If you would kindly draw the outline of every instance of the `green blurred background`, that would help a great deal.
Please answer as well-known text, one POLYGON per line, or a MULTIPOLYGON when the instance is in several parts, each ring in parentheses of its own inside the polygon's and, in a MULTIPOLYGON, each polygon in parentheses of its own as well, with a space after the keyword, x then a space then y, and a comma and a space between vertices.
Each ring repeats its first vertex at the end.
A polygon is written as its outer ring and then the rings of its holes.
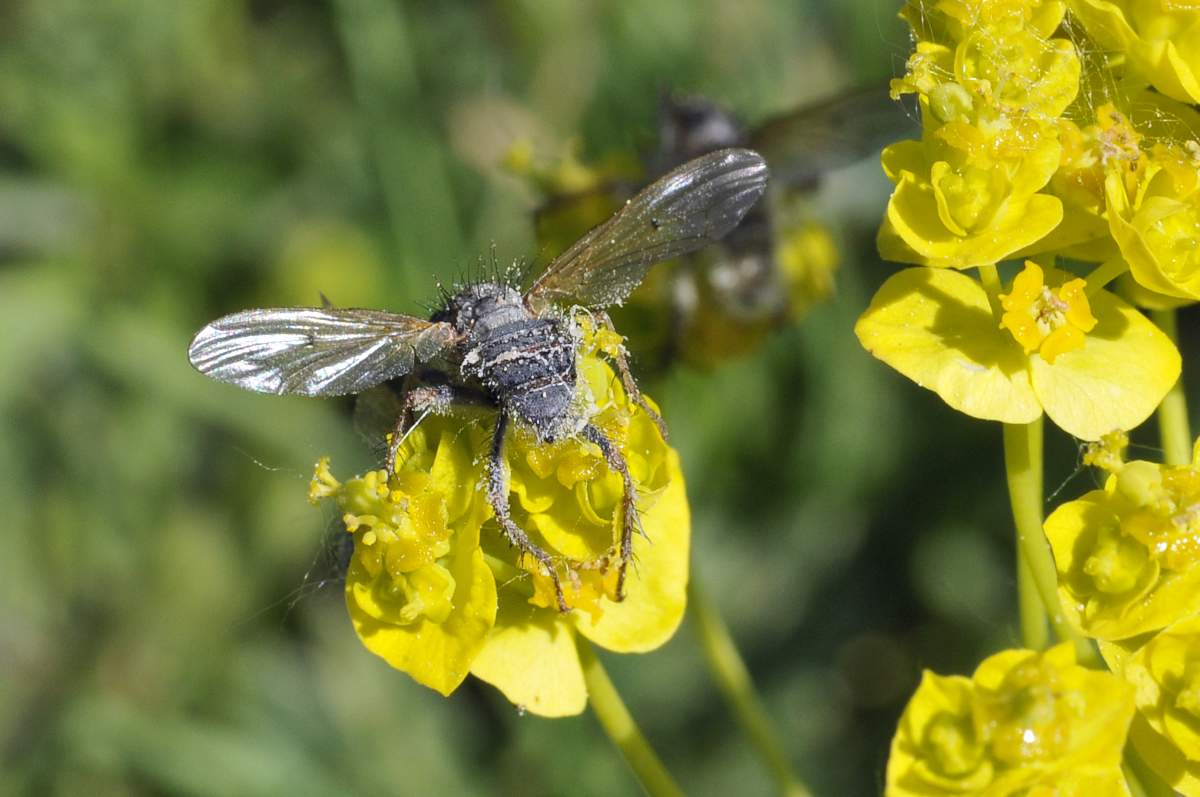
MULTIPOLYGON (((368 464, 343 402, 257 396, 203 379, 187 365, 185 345, 198 326, 225 312, 261 305, 334 303, 421 312, 439 277, 452 281, 494 245, 501 261, 533 254, 530 189, 492 166, 516 135, 552 148, 578 135, 588 156, 650 147, 659 89, 705 92, 752 120, 900 72, 910 44, 889 0, 564 2, 5 0, 0 6, 0 497, 5 516, 0 570, 0 792, 24 795, 636 794, 637 786, 590 716, 554 721, 520 715, 489 687, 469 682, 449 700, 420 687, 361 648, 347 621, 329 552, 329 515, 304 500, 313 461, 330 452, 341 473, 368 464)), ((1011 555, 997 426, 969 421, 868 357, 851 334, 854 320, 890 268, 877 260, 872 239, 889 190, 874 160, 832 176, 814 204, 844 248, 838 297, 754 356, 710 374, 680 372, 650 389, 663 402, 693 495, 695 566, 733 627, 795 765, 822 795, 878 794, 893 726, 922 666, 967 673, 984 653, 1015 642, 1011 555)), ((770 794, 770 784, 718 696, 688 626, 655 654, 604 659, 644 729, 688 794, 770 794)), ((1075 472, 1075 446, 1052 431, 1048 486, 1075 472)))

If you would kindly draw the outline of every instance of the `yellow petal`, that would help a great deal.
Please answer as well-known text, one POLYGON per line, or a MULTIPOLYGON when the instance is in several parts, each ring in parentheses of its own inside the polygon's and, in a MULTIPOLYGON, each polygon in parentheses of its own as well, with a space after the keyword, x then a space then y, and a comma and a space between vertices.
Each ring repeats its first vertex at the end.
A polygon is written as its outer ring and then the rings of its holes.
POLYGON ((471 674, 499 689, 510 702, 540 716, 557 717, 579 714, 586 707, 587 693, 571 626, 562 620, 556 611, 536 608, 521 600, 507 599, 484 646, 471 665, 471 674))
POLYGON ((1085 337, 1082 330, 1070 324, 1065 324, 1050 333, 1042 343, 1039 354, 1046 362, 1052 365, 1060 354, 1080 347, 1084 343, 1085 337))
POLYGON ((1021 271, 1014 277, 1010 293, 1001 296, 1002 305, 1006 310, 1015 311, 1019 309, 1027 309, 1031 303, 1040 297, 1044 282, 1044 270, 1034 261, 1026 260, 1021 271))
POLYGON ((914 267, 892 276, 884 283, 854 329, 860 341, 869 352, 917 383, 938 393, 950 406, 973 417, 1010 423, 1029 423, 1042 413, 1029 379, 1028 360, 1009 333, 1000 329, 981 285, 972 278, 958 272, 914 267))
POLYGON ((686 591, 689 568, 690 517, 685 485, 678 455, 672 448, 668 460, 669 484, 653 506, 642 515, 642 523, 649 539, 634 536, 635 563, 630 566, 626 581, 625 601, 616 603, 604 598, 600 601, 603 612, 597 621, 584 612, 575 612, 572 616, 581 634, 602 647, 618 652, 643 652, 657 648, 671 637, 681 621, 686 605, 686 591))
MULTIPOLYGON (((1109 286, 1111 290, 1132 304, 1140 308, 1152 310, 1165 310, 1176 309, 1195 303, 1193 299, 1165 295, 1144 287, 1135 280, 1129 273, 1124 273, 1109 286)), ((1073 255, 1063 253, 1069 257, 1073 255)))
POLYGON ((903 140, 890 145, 884 148, 881 154, 881 163, 884 171, 888 178, 895 182, 899 181, 903 172, 917 173, 927 167, 924 151, 924 144, 917 140, 903 140))
POLYGON ((1114 766, 1102 771, 1074 770, 1048 782, 1041 783, 1031 788, 1023 797, 1130 797, 1131 793, 1123 772, 1119 767, 1114 766))
POLYGON ((1106 178, 1105 185, 1110 233, 1118 245, 1122 255, 1129 262, 1131 275, 1142 287, 1166 296, 1184 299, 1197 299, 1196 292, 1174 282, 1165 274, 1157 252, 1151 247, 1139 226, 1134 223, 1137 217, 1129 202, 1120 174, 1113 170, 1106 178))
MULTIPOLYGON (((478 459, 473 453, 472 446, 481 443, 483 435, 477 427, 465 434, 460 424, 447 423, 442 427, 436 446, 433 463, 429 471, 434 489, 449 497, 451 503, 448 509, 449 518, 452 522, 462 516, 475 498, 474 491, 460 489, 463 480, 473 474, 477 480, 482 474, 482 469, 477 463, 478 459)), ((431 441, 432 437, 420 436, 431 441)))
POLYGON ((1087 335, 1083 346, 1060 354, 1052 365, 1037 355, 1031 358, 1033 388, 1048 417, 1065 432, 1084 440, 1096 440, 1115 429, 1130 430, 1142 423, 1155 409, 1178 378, 1181 366, 1179 353, 1169 338, 1133 307, 1106 291, 1099 291, 1090 298, 1092 312, 1098 323, 1087 335))
POLYGON ((1200 762, 1189 761, 1179 749, 1164 737, 1154 730, 1145 716, 1140 712, 1135 718, 1130 730, 1130 740, 1143 761, 1160 777, 1176 790, 1188 797, 1197 797, 1200 793, 1200 762))
POLYGON ((346 599, 353 626, 365 646, 392 666, 407 673, 417 681, 446 695, 454 691, 466 676, 477 654, 483 647, 495 619, 497 603, 495 580, 477 545, 458 544, 449 569, 456 582, 454 607, 444 623, 421 620, 405 625, 382 622, 374 616, 369 589, 363 589, 372 579, 362 568, 356 555, 347 573, 346 599))
MULTIPOLYGON (((933 189, 928 183, 919 183, 907 173, 897 186, 888 204, 887 218, 896 234, 921 259, 907 261, 938 267, 966 268, 998 262, 1018 251, 1041 251, 1033 245, 1052 231, 1060 222, 1063 214, 1062 203, 1057 197, 1037 193, 1024 200, 1013 196, 982 229, 965 236, 957 236, 941 222, 933 189)), ((889 259, 895 259, 892 254, 881 251, 881 255, 889 259)))
MULTIPOLYGON (((1200 103, 1200 83, 1192 67, 1181 54, 1175 42, 1167 42, 1165 50, 1165 68, 1158 70, 1155 74, 1155 87, 1168 96, 1187 103, 1200 103)), ((1189 10, 1195 10, 1193 5, 1189 10)))
MULTIPOLYGON (((1001 711, 992 719, 1009 717, 1018 731, 1032 719, 1037 726, 1049 719, 1048 715, 1040 715, 1024 702, 1029 677, 1036 674, 1039 681, 1049 676, 1054 686, 1053 692, 1039 697, 1047 703, 1043 707, 1057 717, 1055 723, 1042 726, 1042 732, 1050 734, 1041 740, 1050 749, 1058 748, 1053 764, 1066 773, 1084 766, 1102 771, 1119 766, 1128 727, 1135 710, 1135 691, 1129 684, 1109 673, 1089 670, 1076 664, 1074 646, 1067 641, 1041 653, 1026 650, 1005 651, 990 657, 980 664, 971 680, 986 693, 1012 702, 995 705, 1001 711), (1031 716, 1019 718, 1011 714, 1013 709, 1032 712, 1031 716), (1064 728, 1059 723, 1068 723, 1069 731, 1058 737, 1053 730, 1064 728)), ((1013 768, 1008 774, 1017 774, 1034 761, 1027 759, 1024 765, 1013 768)), ((992 751, 997 752, 997 738, 992 737, 992 751)), ((1020 745, 1027 743, 1022 734, 1020 745)))
POLYGON ((1095 326, 1097 322, 1090 309, 1090 302, 1086 294, 1086 282, 1081 279, 1073 279, 1064 284, 1058 291, 1059 298, 1067 304, 1066 318, 1069 323, 1083 332, 1090 332, 1095 326))

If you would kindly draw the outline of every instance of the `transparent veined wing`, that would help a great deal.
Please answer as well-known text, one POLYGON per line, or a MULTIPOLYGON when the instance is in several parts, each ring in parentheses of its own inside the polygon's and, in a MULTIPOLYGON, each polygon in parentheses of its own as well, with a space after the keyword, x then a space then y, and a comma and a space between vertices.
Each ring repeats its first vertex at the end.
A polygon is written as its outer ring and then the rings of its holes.
POLYGON ((555 302, 569 302, 591 307, 602 307, 622 302, 640 283, 651 265, 703 248, 730 232, 765 191, 768 175, 766 164, 757 153, 744 149, 725 149, 696 158, 674 169, 631 198, 612 218, 588 232, 548 266, 529 290, 526 300, 536 309, 555 302))
POLYGON ((222 317, 200 329, 189 346, 189 358, 194 367, 207 376, 257 392, 314 396, 332 396, 356 393, 411 371, 415 362, 427 361, 442 351, 455 339, 452 325, 367 309, 272 308, 247 310, 222 317))
POLYGON ((395 430, 397 422, 404 410, 402 395, 389 384, 380 384, 358 394, 355 399, 352 420, 355 430, 368 446, 371 452, 379 456, 381 462, 388 449, 387 435, 395 430))
POLYGON ((749 144, 770 162, 773 179, 788 185, 805 185, 815 183, 821 174, 849 165, 879 151, 885 146, 918 133, 917 116, 899 101, 891 99, 886 85, 852 91, 768 120, 749 133, 749 144))

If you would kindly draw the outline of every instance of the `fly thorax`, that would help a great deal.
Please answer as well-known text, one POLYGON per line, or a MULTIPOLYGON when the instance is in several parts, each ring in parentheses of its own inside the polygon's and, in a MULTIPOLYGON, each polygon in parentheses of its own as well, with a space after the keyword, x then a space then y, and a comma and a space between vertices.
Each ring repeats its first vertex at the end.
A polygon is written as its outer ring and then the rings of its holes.
POLYGON ((509 286, 498 283, 476 283, 462 288, 446 301, 446 305, 431 317, 433 321, 443 321, 453 324, 457 332, 468 337, 485 335, 489 327, 493 327, 529 316, 519 292, 509 286))

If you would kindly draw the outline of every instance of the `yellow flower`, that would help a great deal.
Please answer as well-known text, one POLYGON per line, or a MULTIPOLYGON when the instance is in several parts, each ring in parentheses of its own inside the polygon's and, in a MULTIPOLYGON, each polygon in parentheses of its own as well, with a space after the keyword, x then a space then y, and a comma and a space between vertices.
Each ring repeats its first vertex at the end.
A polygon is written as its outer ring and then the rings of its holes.
POLYGON ((1124 99, 1119 107, 1110 101, 1095 109, 1095 123, 1080 129, 1064 119, 1059 122, 1064 154, 1062 163, 1052 182, 1053 191, 1065 201, 1067 219, 1049 239, 1070 256, 1098 262, 1123 257, 1139 287, 1136 298, 1153 306, 1171 306, 1197 297, 1200 290, 1200 255, 1194 254, 1192 245, 1200 220, 1200 144, 1194 139, 1200 126, 1200 115, 1194 109, 1147 90, 1124 99))
MULTIPOLYGON (((1082 334, 1082 343, 1071 333, 1053 340, 1050 334, 1040 343, 1044 353, 1028 353, 1009 330, 1016 320, 1002 328, 999 312, 980 283, 965 274, 942 269, 910 268, 886 280, 854 328, 866 350, 917 383, 938 393, 952 407, 974 417, 1011 423, 1029 423, 1045 412, 1054 423, 1077 438, 1095 440, 1114 429, 1131 429, 1149 417, 1179 376, 1181 361, 1174 344, 1133 307, 1103 290, 1084 298, 1074 290, 1067 291, 1063 321, 1082 334), (1096 323, 1085 332, 1084 307, 1096 323)), ((1029 295, 1030 276, 1007 292, 1013 310, 1034 308, 1036 304, 1023 305, 1017 297, 1029 295)), ((1062 273, 1050 272, 1051 283, 1062 287, 1049 290, 1056 303, 1063 302, 1062 273)))
POLYGON ((1060 354, 1080 348, 1084 345, 1085 335, 1096 326, 1096 319, 1092 316, 1083 279, 1070 280, 1054 290, 1045 285, 1043 270, 1034 262, 1026 261, 1023 271, 1014 278, 1011 293, 999 295, 1004 311, 1001 321, 1001 327, 1008 329, 1027 354, 1038 352, 1047 363, 1053 364, 1060 354))
POLYGON ((518 426, 506 444, 512 518, 555 559, 570 612, 559 613, 549 575, 506 543, 481 488, 494 419, 490 411, 466 409, 424 419, 404 440, 392 479, 380 470, 340 484, 329 472, 327 461, 320 462, 309 495, 314 500, 335 498, 356 544, 346 580, 347 606, 363 645, 421 683, 449 695, 469 673, 497 686, 512 702, 543 716, 580 713, 588 699, 575 646, 576 633, 618 653, 653 650, 672 636, 685 607, 690 521, 680 462, 645 411, 629 399, 603 355, 621 344, 620 337, 587 325, 578 366, 583 403, 590 408, 589 417, 623 453, 637 489, 637 505, 648 540, 637 536, 623 602, 615 601, 623 487, 595 445, 575 438, 546 445, 518 426))
POLYGON ((980 25, 999 30, 1030 28, 1045 37, 1051 35, 1061 22, 1066 4, 1057 0, 935 0, 908 0, 900 15, 908 22, 920 38, 960 41, 980 25))
POLYGON ((1081 100, 1076 114, 1094 116, 1096 122, 1081 128, 1066 119, 1059 120, 1063 160, 1051 183, 1052 192, 1064 201, 1064 221, 1042 244, 1066 256, 1097 263, 1122 258, 1128 265, 1134 279, 1123 276, 1114 288, 1137 305, 1162 310, 1188 302, 1200 283, 1197 272, 1200 259, 1191 255, 1191 231, 1200 181, 1200 145, 1193 140, 1200 125, 1200 115, 1194 109, 1150 91, 1141 91, 1089 110, 1081 100))
MULTIPOLYGON (((1142 287, 1167 296, 1190 300, 1200 299, 1200 252, 1194 244, 1200 236, 1200 192, 1179 178, 1188 173, 1170 168, 1167 163, 1180 159, 1178 152, 1164 149, 1160 158, 1150 162, 1133 195, 1119 173, 1111 172, 1106 177, 1105 186, 1110 232, 1130 266, 1131 275, 1142 287)), ((1193 153, 1191 164, 1193 170, 1200 170, 1200 146, 1193 153)))
POLYGON ((1064 13, 1062 3, 980 2, 911 3, 904 14, 920 37, 904 78, 893 82, 893 94, 918 93, 924 128, 922 141, 902 141, 883 150, 883 170, 896 183, 878 239, 879 252, 887 259, 932 266, 963 268, 996 262, 1018 252, 1040 251, 1039 244, 1064 218, 1060 200, 1042 192, 1054 174, 1062 158, 1058 118, 1077 95, 1081 65, 1073 45, 1065 39, 1049 37, 1064 13))
POLYGON ((1173 788, 1189 797, 1200 795, 1200 618, 1193 617, 1168 626, 1127 659, 1120 675, 1135 687, 1138 713, 1130 732, 1130 739, 1145 762, 1173 788))
POLYGON ((1072 795, 1127 795, 1120 773, 1121 752, 1134 708, 1132 689, 1116 677, 1076 666, 1073 645, 1066 643, 1044 652, 1008 650, 985 659, 971 678, 939 676, 927 670, 902 716, 892 744, 887 769, 885 794, 890 797, 966 794, 1000 797, 1019 794, 1072 795))
POLYGON ((459 435, 448 418, 436 417, 423 424, 405 443, 405 462, 390 481, 381 469, 339 484, 329 472, 326 458, 318 463, 309 499, 335 498, 347 532, 354 534, 354 553, 346 573, 345 598, 354 629, 367 648, 419 682, 447 695, 464 680, 472 662, 484 645, 496 613, 496 583, 479 546, 480 529, 488 513, 485 502, 465 492, 460 485, 473 485, 482 472, 471 449, 469 436, 459 435))
POLYGON ((1068 119, 1059 119, 1059 139, 1062 146, 1062 160, 1051 182, 1051 191, 1064 202, 1064 220, 1044 242, 1050 250, 1086 261, 1102 262, 1119 256, 1119 251, 1111 237, 1106 217, 1105 179, 1109 172, 1119 173, 1128 184, 1135 184, 1145 170, 1147 159, 1140 145, 1143 137, 1126 114, 1109 102, 1095 109, 1095 123, 1081 128, 1068 119))
POLYGON ((826 226, 813 222, 797 224, 791 229, 781 231, 775 250, 775 258, 787 287, 790 300, 788 309, 789 315, 793 320, 798 320, 815 304, 829 299, 835 291, 834 274, 839 265, 839 253, 830 231, 826 226))
POLYGON ((1183 102, 1200 103, 1200 7, 1191 2, 1146 2, 1134 0, 1072 0, 1070 6, 1074 16, 1082 22, 1089 35, 1104 49, 1124 55, 1135 78, 1148 83, 1167 96, 1183 102))
POLYGON ((1059 575, 1059 590, 1065 614, 1084 634, 1101 640, 1117 641, 1154 631, 1200 611, 1200 443, 1192 465, 1171 467, 1144 461, 1122 462, 1118 452, 1106 448, 1089 458, 1111 472, 1104 489, 1092 491, 1057 508, 1045 522, 1045 532, 1052 546, 1059 575))
POLYGON ((1059 198, 1037 192, 1046 185, 1060 161, 1060 148, 1055 136, 1044 127, 1021 139, 1029 144, 1027 151, 1003 163, 989 162, 982 157, 959 155, 951 161, 939 142, 902 141, 885 149, 882 156, 884 171, 896 183, 876 242, 881 256, 888 260, 940 267, 966 268, 996 262, 1020 251, 1029 251, 1061 222, 1064 213, 1059 198))

